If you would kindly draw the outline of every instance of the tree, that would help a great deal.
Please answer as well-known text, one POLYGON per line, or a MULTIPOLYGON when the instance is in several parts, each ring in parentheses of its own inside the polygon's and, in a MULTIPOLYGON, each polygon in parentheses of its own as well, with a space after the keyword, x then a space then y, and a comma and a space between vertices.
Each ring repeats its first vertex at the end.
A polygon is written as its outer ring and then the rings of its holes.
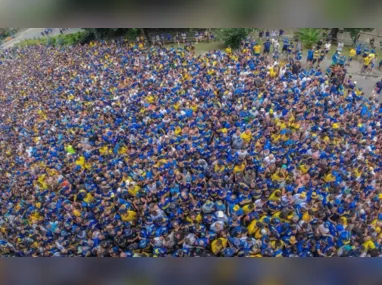
POLYGON ((141 28, 139 29, 141 33, 145 38, 150 45, 152 44, 151 38, 149 37, 148 33, 148 29, 146 28, 141 28))
POLYGON ((315 44, 321 39, 322 35, 322 31, 321 29, 311 28, 302 28, 297 31, 296 34, 298 38, 306 48, 312 48, 314 44, 315 44))
POLYGON ((372 28, 345 28, 344 30, 349 33, 354 45, 356 45, 356 44, 361 32, 364 31, 371 31, 374 29, 372 28))
POLYGON ((339 28, 332 28, 331 31, 331 39, 333 43, 337 43, 338 41, 338 36, 339 28))
POLYGON ((110 29, 108 28, 84 28, 88 33, 92 35, 98 40, 99 40, 108 36, 112 32, 114 32, 118 30, 117 28, 110 29))
POLYGON ((90 35, 94 36, 95 39, 99 40, 105 38, 112 38, 113 36, 117 36, 126 35, 130 37, 135 39, 136 35, 142 34, 151 45, 151 40, 148 34, 148 29, 146 28, 139 28, 141 29, 133 28, 84 28, 89 34, 90 35))
POLYGON ((253 29, 241 28, 231 28, 229 29, 221 29, 221 32, 222 38, 227 46, 231 46, 234 50, 235 49, 239 48, 242 40, 246 38, 253 29))

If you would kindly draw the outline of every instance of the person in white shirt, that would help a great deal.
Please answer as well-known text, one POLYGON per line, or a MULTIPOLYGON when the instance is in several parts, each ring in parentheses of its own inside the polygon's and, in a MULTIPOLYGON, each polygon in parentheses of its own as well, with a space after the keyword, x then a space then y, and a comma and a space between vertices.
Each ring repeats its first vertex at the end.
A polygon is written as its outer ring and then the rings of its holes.
POLYGON ((344 48, 344 44, 341 40, 338 44, 337 49, 338 52, 342 52, 343 46, 344 48))
POLYGON ((331 47, 331 43, 329 42, 328 41, 325 45, 325 50, 326 56, 328 54, 331 47))
POLYGON ((244 159, 248 154, 248 152, 244 149, 239 150, 237 152, 238 156, 240 159, 244 159))
POLYGON ((280 45, 278 41, 276 40, 274 40, 273 43, 273 52, 277 52, 275 51, 279 52, 279 47, 280 45))
POLYGON ((270 154, 270 155, 264 158, 264 161, 266 165, 274 164, 276 161, 276 160, 273 154, 270 154))
POLYGON ((295 205, 300 205, 306 202, 306 193, 302 192, 304 193, 296 194, 293 196, 294 204, 295 205))

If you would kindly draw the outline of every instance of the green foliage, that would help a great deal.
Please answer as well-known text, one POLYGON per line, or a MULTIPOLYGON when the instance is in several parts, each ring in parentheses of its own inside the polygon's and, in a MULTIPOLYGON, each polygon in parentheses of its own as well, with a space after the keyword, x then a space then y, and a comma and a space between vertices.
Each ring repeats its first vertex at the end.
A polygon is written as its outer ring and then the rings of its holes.
POLYGON ((55 38, 51 37, 49 37, 47 41, 47 45, 50 46, 54 46, 56 41, 55 38))
POLYGON ((226 46, 231 46, 231 48, 236 49, 240 47, 241 41, 247 37, 252 31, 254 29, 240 28, 230 28, 228 29, 220 29, 220 33, 222 38, 223 39, 226 46))
POLYGON ((311 28, 300 28, 296 33, 297 38, 301 41, 305 48, 312 48, 322 37, 322 31, 321 29, 311 28))
POLYGON ((110 28, 112 29, 106 28, 84 28, 89 34, 94 35, 94 37, 98 40, 105 38, 114 33, 119 32, 117 31, 121 29, 115 28, 110 28))
POLYGON ((133 28, 129 29, 127 29, 127 32, 126 32, 124 37, 128 40, 135 40, 137 36, 141 33, 139 29, 133 28))
POLYGON ((344 28, 345 32, 349 32, 349 33, 354 45, 355 45, 361 32, 365 31, 373 31, 373 28, 344 28))
POLYGON ((61 46, 65 44, 65 39, 64 41, 63 35, 62 37, 61 35, 57 37, 56 42, 56 46, 61 46))

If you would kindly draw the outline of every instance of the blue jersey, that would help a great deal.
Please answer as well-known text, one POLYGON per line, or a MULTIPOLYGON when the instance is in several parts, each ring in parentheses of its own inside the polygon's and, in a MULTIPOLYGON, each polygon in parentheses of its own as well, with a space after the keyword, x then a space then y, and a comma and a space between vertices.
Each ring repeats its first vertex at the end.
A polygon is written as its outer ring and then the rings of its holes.
POLYGON ((307 57, 308 60, 313 60, 313 56, 314 54, 313 50, 309 49, 311 50, 308 50, 307 57))

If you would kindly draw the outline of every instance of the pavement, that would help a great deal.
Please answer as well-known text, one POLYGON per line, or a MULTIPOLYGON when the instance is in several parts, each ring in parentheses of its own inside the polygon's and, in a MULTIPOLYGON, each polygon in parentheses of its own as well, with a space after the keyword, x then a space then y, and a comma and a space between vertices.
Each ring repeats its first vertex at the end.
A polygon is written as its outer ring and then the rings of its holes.
MULTIPOLYGON (((370 77, 366 78, 362 75, 360 73, 361 67, 362 69, 362 64, 358 61, 357 60, 353 60, 347 68, 347 75, 352 75, 353 81, 357 81, 357 86, 362 87, 366 97, 369 97, 373 95, 373 91, 377 82, 382 79, 382 72, 377 69, 379 68, 374 68, 372 72, 369 76, 370 77)), ((324 60, 321 66, 323 70, 324 70, 331 65, 331 55, 329 60, 329 58, 324 60)), ((381 103, 382 101, 382 94, 380 94, 378 98, 381 103)))

